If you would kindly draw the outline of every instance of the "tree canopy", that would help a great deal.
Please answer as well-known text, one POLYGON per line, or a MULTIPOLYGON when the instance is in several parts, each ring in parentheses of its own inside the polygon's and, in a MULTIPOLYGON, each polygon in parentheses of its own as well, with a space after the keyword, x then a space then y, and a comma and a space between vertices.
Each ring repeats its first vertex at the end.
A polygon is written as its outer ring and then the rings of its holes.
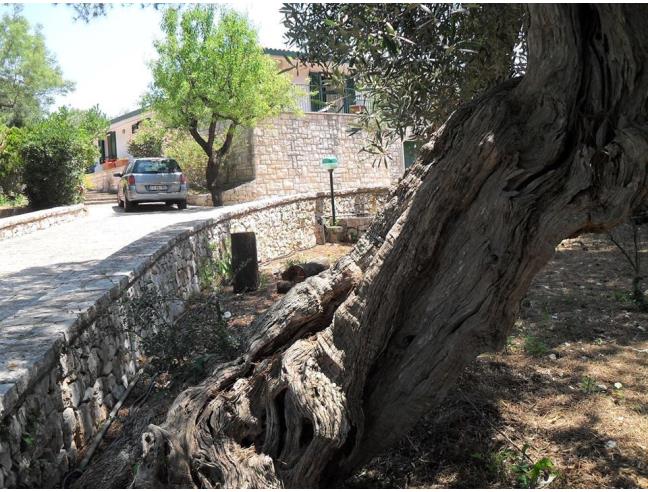
POLYGON ((23 126, 38 117, 52 104, 55 95, 63 94, 72 89, 73 84, 63 78, 62 72, 54 57, 46 48, 43 36, 38 27, 33 30, 27 21, 16 8, 12 14, 5 14, 0 21, 0 122, 12 126, 23 126))
POLYGON ((172 7, 165 12, 162 25, 165 38, 154 45, 160 57, 152 63, 153 82, 150 93, 144 100, 168 126, 186 128, 208 156, 207 183, 214 197, 217 177, 222 160, 230 148, 236 126, 253 126, 260 120, 294 108, 295 104, 291 82, 286 76, 279 74, 275 62, 263 53, 255 32, 246 18, 233 11, 200 5, 181 11, 172 7), (222 134, 216 151, 217 133, 222 134))
POLYGON ((418 138, 428 137, 461 104, 508 78, 524 71, 526 60, 526 7, 513 4, 462 5, 458 4, 326 4, 311 3, 307 4, 284 4, 282 11, 288 39, 302 54, 302 60, 322 64, 333 74, 344 72, 354 77, 357 88, 371 97, 370 113, 364 115, 361 127, 375 131, 373 149, 377 154, 387 145, 380 145, 383 138, 404 137, 408 129, 418 138))

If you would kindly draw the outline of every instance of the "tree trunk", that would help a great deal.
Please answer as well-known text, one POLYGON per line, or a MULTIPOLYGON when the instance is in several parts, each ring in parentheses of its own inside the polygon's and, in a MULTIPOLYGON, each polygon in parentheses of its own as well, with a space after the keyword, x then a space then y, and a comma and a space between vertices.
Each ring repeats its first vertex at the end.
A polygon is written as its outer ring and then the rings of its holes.
POLYGON ((206 170, 206 181, 208 189, 211 195, 213 206, 223 206, 222 193, 218 186, 217 181, 220 169, 220 158, 212 153, 212 154, 208 156, 208 160, 206 170))
POLYGON ((335 483, 409 430, 419 418, 440 403, 465 365, 478 354, 503 346, 531 280, 552 256, 555 246, 564 238, 590 231, 603 231, 622 221, 647 196, 648 7, 636 5, 569 5, 549 4, 530 6, 529 71, 523 79, 508 82, 454 113, 393 192, 387 205, 350 254, 319 275, 300 283, 256 323, 255 335, 242 359, 218 368, 209 379, 179 395, 161 428, 154 426, 143 436, 144 456, 135 481, 135 486, 232 487, 309 487, 335 483))
MULTIPOLYGON (((206 176, 207 186, 211 194, 213 206, 223 206, 222 190, 217 182, 220 170, 225 163, 225 159, 229 152, 232 146, 238 124, 234 121, 230 121, 229 125, 226 132, 223 144, 217 151, 208 153, 208 161, 206 171, 206 176)), ((215 126, 214 118, 210 127, 210 137, 207 144, 211 146, 214 140, 215 126)))

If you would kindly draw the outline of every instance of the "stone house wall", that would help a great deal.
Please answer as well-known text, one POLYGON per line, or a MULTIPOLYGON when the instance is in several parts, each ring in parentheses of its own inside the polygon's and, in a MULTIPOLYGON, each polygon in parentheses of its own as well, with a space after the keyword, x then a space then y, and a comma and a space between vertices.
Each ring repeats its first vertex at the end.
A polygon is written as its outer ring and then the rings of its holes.
MULTIPOLYGON (((17 319, 3 325, 4 334, 0 346, 4 352, 0 361, 0 487, 53 487, 80 462, 81 451, 96 433, 137 373, 141 354, 137 335, 145 334, 145 327, 136 327, 136 334, 126 330, 124 312, 127 303, 148 288, 180 300, 160 307, 171 321, 183 311, 183 300, 199 290, 198 271, 214 245, 215 254, 222 250, 230 232, 255 231, 260 261, 277 258, 315 245, 316 215, 325 211, 328 197, 322 193, 310 193, 214 209, 213 218, 175 225, 152 234, 122 249, 107 259, 104 270, 98 278, 89 278, 85 286, 74 291, 54 292, 41 307, 42 319, 17 319)), ((375 214, 387 190, 376 188, 341 192, 338 206, 341 214, 353 214, 360 207, 375 214)))
POLYGON ((366 133, 360 132, 353 135, 348 134, 349 126, 354 120, 355 115, 336 113, 309 113, 298 115, 284 113, 256 127, 251 133, 251 158, 254 164, 255 176, 253 180, 223 193, 224 203, 237 203, 269 197, 312 192, 324 192, 329 190, 329 173, 319 165, 325 155, 336 155, 341 165, 334 172, 334 186, 339 189, 382 186, 389 187, 398 181, 405 169, 402 145, 398 142, 392 145, 390 155, 392 159, 387 166, 375 163, 371 156, 359 150, 368 143, 366 133))

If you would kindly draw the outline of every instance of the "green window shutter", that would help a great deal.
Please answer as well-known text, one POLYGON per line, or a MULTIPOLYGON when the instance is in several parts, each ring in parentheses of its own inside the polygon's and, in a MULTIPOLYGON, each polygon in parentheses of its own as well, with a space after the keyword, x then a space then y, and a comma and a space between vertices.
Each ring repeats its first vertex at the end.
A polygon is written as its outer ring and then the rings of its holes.
POLYGON ((98 145, 100 153, 100 163, 101 163, 105 162, 106 158, 105 140, 101 139, 100 141, 99 139, 98 145))
POLYGON ((116 135, 117 134, 113 131, 108 133, 108 143, 109 159, 116 159, 117 157, 116 135))
POLYGON ((320 110, 323 106, 325 99, 325 95, 324 88, 322 82, 322 77, 321 73, 317 72, 309 72, 310 84, 310 91, 311 111, 316 112, 320 110))

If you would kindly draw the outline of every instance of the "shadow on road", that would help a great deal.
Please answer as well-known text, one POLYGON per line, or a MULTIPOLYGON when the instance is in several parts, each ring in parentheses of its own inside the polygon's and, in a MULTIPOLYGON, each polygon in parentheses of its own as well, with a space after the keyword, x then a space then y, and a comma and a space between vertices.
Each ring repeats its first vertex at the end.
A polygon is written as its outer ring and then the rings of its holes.
POLYGON ((150 214, 173 213, 192 214, 212 209, 212 207, 206 207, 190 206, 184 210, 180 210, 175 206, 168 205, 157 203, 138 204, 133 212, 125 212, 123 208, 115 204, 115 205, 111 207, 113 211, 116 215, 137 215, 150 214))

